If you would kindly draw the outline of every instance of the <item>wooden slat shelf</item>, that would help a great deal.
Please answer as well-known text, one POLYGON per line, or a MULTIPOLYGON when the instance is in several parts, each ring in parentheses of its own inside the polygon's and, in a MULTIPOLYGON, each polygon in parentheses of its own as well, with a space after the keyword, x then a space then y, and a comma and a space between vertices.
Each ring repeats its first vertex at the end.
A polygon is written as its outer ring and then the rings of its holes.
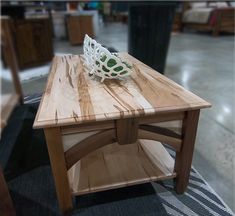
POLYGON ((87 155, 73 166, 68 172, 68 174, 70 185, 73 195, 79 195, 111 189, 123 187, 152 181, 168 179, 177 177, 174 171, 174 161, 167 151, 165 149, 161 143, 155 141, 145 140, 139 140, 137 143, 125 145, 111 144, 103 147, 87 155))

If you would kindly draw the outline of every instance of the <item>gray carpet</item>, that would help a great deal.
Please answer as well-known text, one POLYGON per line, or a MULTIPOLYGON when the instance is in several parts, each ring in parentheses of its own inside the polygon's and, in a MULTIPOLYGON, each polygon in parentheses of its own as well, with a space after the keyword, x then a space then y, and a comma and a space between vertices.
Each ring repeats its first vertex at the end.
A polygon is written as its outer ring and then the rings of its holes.
MULTIPOLYGON (((16 108, 10 120, 7 128, 3 131, 2 138, 0 142, 0 163, 3 164, 5 174, 12 197, 17 211, 17 215, 28 216, 39 216, 60 215, 57 202, 54 184, 44 137, 42 130, 33 130, 32 125, 37 109, 40 95, 35 95, 26 98, 26 104, 16 108)), ((231 211, 200 176, 193 167, 191 171, 189 186, 185 194, 181 195, 177 195, 173 189, 173 181, 169 180, 156 183, 156 182, 101 192, 81 196, 74 198, 74 210, 72 215, 87 216, 94 215, 101 216, 114 216, 118 215, 123 216, 135 216, 144 215, 148 216, 157 215, 172 215, 195 216, 193 215, 208 216, 214 215, 221 216, 229 216, 234 214, 231 211)), ((173 157, 175 155, 170 151, 173 157)))

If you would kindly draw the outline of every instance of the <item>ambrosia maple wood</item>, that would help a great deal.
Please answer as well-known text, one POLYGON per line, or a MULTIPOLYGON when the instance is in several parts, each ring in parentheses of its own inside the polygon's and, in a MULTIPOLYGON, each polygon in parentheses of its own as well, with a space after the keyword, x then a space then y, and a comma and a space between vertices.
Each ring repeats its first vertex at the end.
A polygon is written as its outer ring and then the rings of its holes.
POLYGON ((92 121, 101 121, 140 116, 155 115, 159 113, 167 113, 173 111, 179 111, 199 109, 211 106, 205 101, 159 73, 155 71, 126 53, 119 53, 121 57, 133 65, 133 71, 130 76, 122 80, 106 80, 102 83, 95 79, 91 79, 86 71, 89 69, 83 66, 84 57, 76 55, 57 56, 54 58, 46 89, 42 99, 40 107, 34 124, 34 128, 50 127, 77 124, 92 121))
POLYGON ((102 84, 97 78, 93 79, 88 75, 89 69, 83 65, 84 57, 76 55, 68 55, 54 58, 48 81, 34 124, 34 128, 44 128, 59 204, 62 212, 66 212, 72 208, 72 195, 78 195, 152 181, 176 178, 176 189, 177 193, 183 193, 187 186, 189 177, 200 109, 209 107, 210 104, 147 66, 126 53, 119 53, 118 55, 133 66, 131 75, 122 80, 105 80, 102 84), (172 158, 160 142, 169 145, 176 151, 176 163, 172 158))

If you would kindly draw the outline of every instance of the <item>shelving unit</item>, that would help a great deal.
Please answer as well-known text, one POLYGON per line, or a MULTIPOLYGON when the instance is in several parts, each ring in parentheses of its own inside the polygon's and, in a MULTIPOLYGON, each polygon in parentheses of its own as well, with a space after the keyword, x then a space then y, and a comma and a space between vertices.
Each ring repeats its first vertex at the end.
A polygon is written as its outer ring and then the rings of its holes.
POLYGON ((78 195, 118 188, 152 181, 168 179, 177 177, 174 171, 174 161, 161 143, 155 141, 145 140, 139 140, 138 143, 126 145, 111 144, 103 147, 89 154, 76 163, 68 172, 70 185, 73 195, 78 195))

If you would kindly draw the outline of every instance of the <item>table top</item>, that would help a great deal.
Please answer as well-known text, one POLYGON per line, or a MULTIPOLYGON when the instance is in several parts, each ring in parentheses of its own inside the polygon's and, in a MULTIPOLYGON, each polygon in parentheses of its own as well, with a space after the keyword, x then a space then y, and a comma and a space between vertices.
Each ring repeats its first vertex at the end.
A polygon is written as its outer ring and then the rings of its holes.
POLYGON ((157 72, 148 66, 126 53, 117 53, 123 59, 124 59, 133 66, 133 71, 130 76, 120 80, 106 80, 102 83, 96 78, 89 77, 88 72, 89 69, 83 66, 84 57, 76 55, 55 56, 53 61, 48 79, 46 88, 41 101, 38 112, 35 119, 34 128, 40 128, 61 126, 79 124, 87 122, 112 120, 116 119, 152 115, 156 115, 159 113, 163 113, 192 110, 210 107, 209 103, 185 89, 171 80, 157 72))

